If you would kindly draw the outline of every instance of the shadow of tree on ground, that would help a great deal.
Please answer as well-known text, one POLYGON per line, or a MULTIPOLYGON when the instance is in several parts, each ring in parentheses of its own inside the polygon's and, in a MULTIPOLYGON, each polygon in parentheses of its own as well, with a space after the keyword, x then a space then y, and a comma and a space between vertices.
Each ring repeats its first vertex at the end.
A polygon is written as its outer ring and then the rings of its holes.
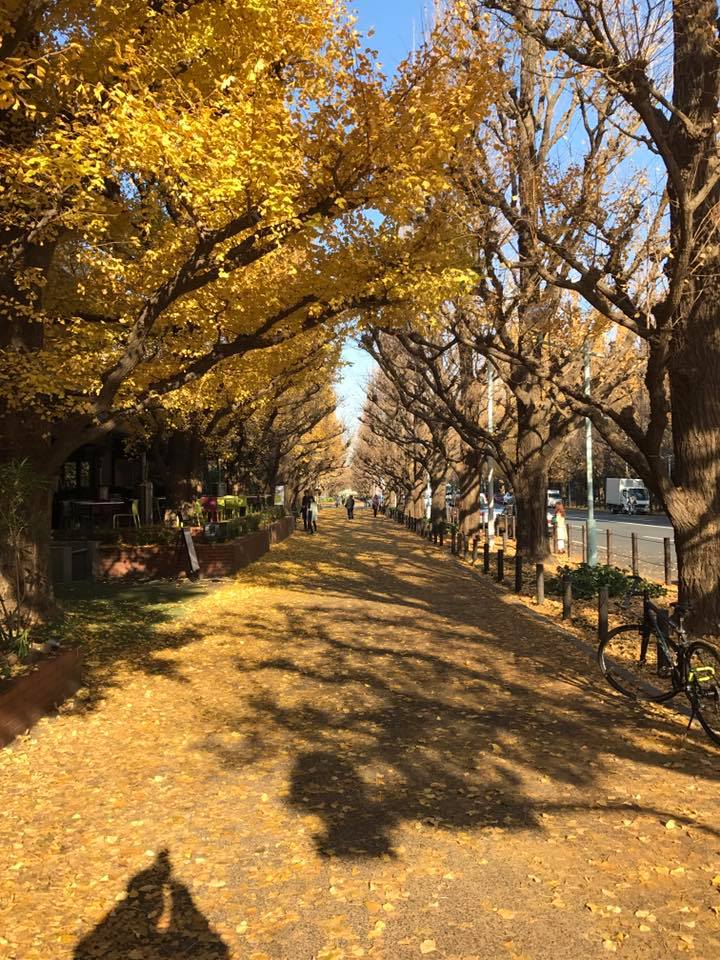
POLYGON ((208 594, 213 585, 157 581, 152 583, 83 583, 58 591, 63 604, 63 618, 46 629, 48 634, 60 639, 64 647, 78 645, 84 653, 84 693, 75 700, 74 712, 85 713, 93 711, 111 688, 117 685, 117 668, 124 665, 149 675, 163 676, 181 683, 187 682, 171 658, 161 652, 180 648, 203 638, 200 632, 185 617, 190 601, 208 594), (161 628, 175 623, 178 627, 169 630, 161 628))
POLYGON ((279 605, 254 608, 252 627, 258 651, 279 651, 268 655, 245 653, 235 661, 240 679, 237 715, 225 717, 227 725, 241 735, 236 746, 204 744, 232 768, 260 763, 282 750, 290 753, 288 807, 316 815, 323 825, 313 838, 322 857, 370 858, 393 854, 393 833, 400 825, 413 822, 450 829, 546 830, 549 818, 558 813, 632 811, 692 825, 712 837, 720 834, 711 826, 682 815, 662 787, 668 767, 710 782, 718 780, 717 752, 701 738, 684 747, 678 725, 668 713, 648 713, 642 706, 618 699, 602 685, 587 657, 558 636, 554 624, 541 621, 465 571, 439 561, 414 540, 365 529, 329 554, 316 542, 302 550, 304 562, 294 572, 272 557, 263 564, 262 578, 299 592, 279 605), (642 805, 615 789, 616 763, 643 794, 642 805))

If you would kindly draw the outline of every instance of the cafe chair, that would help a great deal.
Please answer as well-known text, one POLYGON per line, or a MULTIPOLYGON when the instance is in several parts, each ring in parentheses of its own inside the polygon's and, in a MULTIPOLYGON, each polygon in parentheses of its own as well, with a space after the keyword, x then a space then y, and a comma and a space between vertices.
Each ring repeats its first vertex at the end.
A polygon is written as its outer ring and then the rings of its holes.
POLYGON ((118 513, 113 515, 113 520, 112 525, 114 529, 120 525, 118 521, 123 518, 128 518, 135 527, 140 527, 140 523, 139 500, 133 500, 131 503, 131 513, 118 513))

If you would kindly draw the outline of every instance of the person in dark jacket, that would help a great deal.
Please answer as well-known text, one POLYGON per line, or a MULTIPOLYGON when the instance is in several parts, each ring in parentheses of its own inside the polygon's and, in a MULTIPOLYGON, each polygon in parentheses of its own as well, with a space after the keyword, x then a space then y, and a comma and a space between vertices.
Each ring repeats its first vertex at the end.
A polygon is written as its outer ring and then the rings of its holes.
POLYGON ((301 503, 301 515, 303 520, 303 524, 304 530, 308 531, 308 509, 310 501, 310 496, 306 493, 303 497, 301 503))
POLYGON ((354 499, 351 494, 347 499, 345 504, 347 511, 348 519, 352 520, 354 516, 354 509, 355 503, 354 499))
POLYGON ((318 504, 313 495, 310 495, 307 510, 307 527, 310 533, 317 533, 318 504))

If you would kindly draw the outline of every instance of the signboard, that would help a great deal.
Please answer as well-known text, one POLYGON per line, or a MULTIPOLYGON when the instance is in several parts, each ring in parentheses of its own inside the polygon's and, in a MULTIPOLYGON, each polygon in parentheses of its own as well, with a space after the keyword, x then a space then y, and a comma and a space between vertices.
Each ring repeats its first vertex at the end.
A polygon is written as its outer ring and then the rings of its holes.
POLYGON ((190 579, 199 579, 200 575, 200 567, 190 529, 184 527, 180 532, 180 549, 186 557, 188 562, 190 579))
POLYGON ((274 504, 277 506, 284 506, 284 485, 280 485, 275 487, 275 491, 274 504))

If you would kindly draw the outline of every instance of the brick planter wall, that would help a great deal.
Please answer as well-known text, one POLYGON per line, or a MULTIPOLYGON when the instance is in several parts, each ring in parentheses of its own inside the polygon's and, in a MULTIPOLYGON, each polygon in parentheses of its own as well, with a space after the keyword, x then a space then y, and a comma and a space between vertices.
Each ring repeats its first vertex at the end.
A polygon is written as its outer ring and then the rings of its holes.
MULTIPOLYGON (((154 546, 99 547, 96 565, 96 576, 100 579, 171 578, 186 576, 185 560, 175 546, 154 546)), ((218 577, 231 576, 263 556, 270 548, 272 543, 278 543, 290 536, 294 529, 294 517, 286 517, 267 528, 226 543, 209 544, 196 542, 195 547, 202 577, 218 577)))
POLYGON ((277 544, 288 538, 294 532, 295 526, 295 516, 287 516, 276 522, 270 526, 271 544, 277 544))
POLYGON ((0 692, 0 747, 4 746, 33 726, 40 719, 78 690, 81 685, 81 675, 82 653, 76 649, 68 649, 49 659, 40 662, 36 669, 14 681, 10 681, 0 692))

